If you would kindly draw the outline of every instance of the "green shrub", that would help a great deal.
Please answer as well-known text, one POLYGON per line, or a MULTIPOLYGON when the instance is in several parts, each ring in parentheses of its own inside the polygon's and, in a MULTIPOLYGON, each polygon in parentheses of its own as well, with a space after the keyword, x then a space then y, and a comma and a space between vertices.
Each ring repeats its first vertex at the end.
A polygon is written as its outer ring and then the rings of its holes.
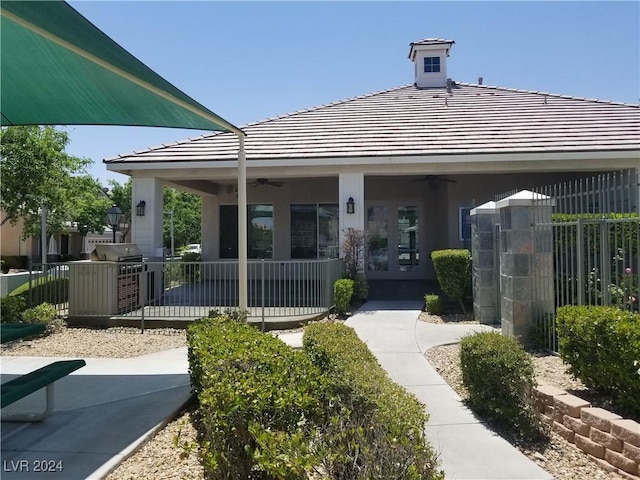
POLYGON ((621 310, 615 307, 593 306, 566 306, 558 308, 556 322, 560 356, 570 367, 570 372, 578 378, 588 387, 612 397, 618 406, 622 408, 624 413, 640 414, 640 336, 640 314, 621 310))
POLYGON ((184 282, 189 283, 194 283, 200 280, 200 266, 199 262, 201 261, 201 254, 194 252, 187 252, 182 255, 181 260, 182 261, 181 268, 182 278, 184 282))
POLYGON ((26 308, 26 302, 24 298, 20 296, 8 296, 0 298, 0 318, 2 323, 18 323, 22 321, 22 315, 26 308))
POLYGON ((22 316, 24 323, 30 323, 43 324, 47 326, 47 332, 52 332, 60 329, 64 325, 64 321, 58 318, 56 308, 52 305, 47 303, 43 303, 35 307, 31 308, 25 310, 22 316))
POLYGON ((343 315, 347 314, 349 311, 350 304, 353 293, 354 283, 352 279, 338 279, 334 285, 334 303, 338 314, 343 315))
POLYGON ((319 451, 324 473, 331 479, 373 478, 388 479, 429 479, 442 478, 436 468, 436 456, 424 436, 424 427, 428 417, 417 398, 392 381, 365 344, 359 339, 354 330, 339 323, 318 323, 307 326, 303 338, 304 350, 312 360, 326 375, 330 381, 329 388, 332 397, 330 415, 327 423, 322 428, 316 447, 319 451))
POLYGON ((452 299, 458 301, 463 313, 467 313, 466 304, 472 294, 472 260, 470 252, 465 249, 450 249, 446 250, 432 251, 431 258, 433 262, 438 282, 443 292, 452 299))
POLYGON ((28 257, 24 255, 4 255, 0 257, 2 261, 2 270, 7 272, 11 269, 15 269, 26 270, 28 267, 28 257))
POLYGON ((542 432, 541 416, 533 406, 530 395, 531 389, 535 384, 533 362, 522 346, 515 338, 503 336, 496 332, 480 332, 463 338, 460 344, 460 357, 463 383, 469 394, 469 404, 473 410, 522 438, 531 439, 542 432))
POLYGON ((303 352, 294 350, 273 336, 260 333, 253 327, 213 311, 211 316, 193 323, 188 329, 188 352, 191 381, 199 402, 199 429, 202 436, 202 457, 207 479, 304 479, 319 461, 311 448, 315 434, 314 426, 324 422, 325 403, 322 399, 324 377, 303 352))
POLYGON ((368 297, 368 284, 367 280, 366 275, 362 273, 358 273, 353 280, 354 281, 352 298, 351 299, 351 303, 356 303, 365 301, 368 297))
POLYGON ((440 315, 444 313, 444 307, 439 295, 433 294, 425 294, 425 309, 427 313, 434 315, 440 315))

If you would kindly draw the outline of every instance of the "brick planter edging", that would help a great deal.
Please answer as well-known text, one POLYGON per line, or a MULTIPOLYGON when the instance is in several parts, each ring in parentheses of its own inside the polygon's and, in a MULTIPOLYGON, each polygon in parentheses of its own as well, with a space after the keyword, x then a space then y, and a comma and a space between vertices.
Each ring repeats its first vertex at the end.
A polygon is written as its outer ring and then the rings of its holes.
POLYGON ((604 409, 591 407, 590 403, 555 387, 543 385, 533 388, 534 404, 547 420, 553 430, 569 442, 574 444, 600 465, 630 479, 640 479, 640 424, 632 420, 625 419, 604 409))

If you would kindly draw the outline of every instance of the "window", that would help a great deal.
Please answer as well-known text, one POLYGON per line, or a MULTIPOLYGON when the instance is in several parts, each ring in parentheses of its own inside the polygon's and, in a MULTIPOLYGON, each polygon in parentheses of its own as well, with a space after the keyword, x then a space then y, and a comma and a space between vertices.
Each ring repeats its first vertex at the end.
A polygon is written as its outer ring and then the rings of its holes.
POLYGON ((339 254, 339 208, 337 204, 293 204, 291 208, 291 259, 315 259, 338 258, 339 254))
MULTIPOLYGON (((249 259, 273 258, 273 206, 265 204, 247 205, 248 246, 247 255, 249 259)), ((220 205, 220 259, 238 259, 238 240, 237 205, 220 205)))
POLYGON ((435 73, 440 72, 440 57, 425 57, 424 60, 424 72, 427 73, 435 73))
POLYGON ((470 241, 471 237, 471 221, 470 212, 473 207, 459 207, 459 240, 465 242, 470 241))

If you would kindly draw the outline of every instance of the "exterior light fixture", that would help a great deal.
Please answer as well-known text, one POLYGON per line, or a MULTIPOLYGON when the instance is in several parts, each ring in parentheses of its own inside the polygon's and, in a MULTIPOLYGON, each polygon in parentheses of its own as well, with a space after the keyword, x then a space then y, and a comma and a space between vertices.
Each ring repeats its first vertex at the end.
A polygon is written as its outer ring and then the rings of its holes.
POLYGON ((355 212, 355 202, 353 198, 354 197, 350 197, 347 202, 346 207, 347 205, 346 213, 349 214, 354 214, 355 212))
POLYGON ((136 215, 139 216, 145 216, 145 212, 146 202, 143 200, 141 200, 136 206, 136 215))
POLYGON ((119 226, 122 216, 122 212, 118 206, 114 204, 107 210, 106 215, 106 223, 111 227, 113 236, 113 243, 116 243, 116 231, 118 230, 119 226))

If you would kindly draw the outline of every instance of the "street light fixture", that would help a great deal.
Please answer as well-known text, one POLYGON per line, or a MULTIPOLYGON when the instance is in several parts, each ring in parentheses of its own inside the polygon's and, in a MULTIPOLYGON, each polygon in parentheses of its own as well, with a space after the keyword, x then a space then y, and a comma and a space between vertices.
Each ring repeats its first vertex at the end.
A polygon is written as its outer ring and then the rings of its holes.
POLYGON ((113 204, 106 212, 106 223, 111 226, 112 230, 113 238, 113 243, 116 243, 116 232, 118 229, 122 216, 122 212, 117 205, 113 204))

